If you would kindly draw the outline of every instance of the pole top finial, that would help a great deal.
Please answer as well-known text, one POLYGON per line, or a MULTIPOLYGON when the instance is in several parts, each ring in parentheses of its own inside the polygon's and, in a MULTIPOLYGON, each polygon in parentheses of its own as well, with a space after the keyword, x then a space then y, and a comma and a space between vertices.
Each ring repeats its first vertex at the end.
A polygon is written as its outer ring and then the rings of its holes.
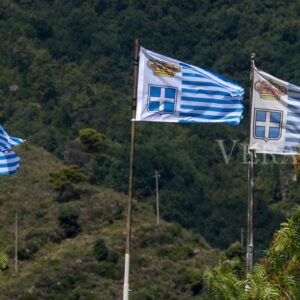
POLYGON ((251 62, 252 68, 255 68, 255 63, 256 53, 254 52, 252 53, 251 54, 251 62))
POLYGON ((136 46, 140 46, 140 39, 138 38, 135 39, 135 44, 136 46))

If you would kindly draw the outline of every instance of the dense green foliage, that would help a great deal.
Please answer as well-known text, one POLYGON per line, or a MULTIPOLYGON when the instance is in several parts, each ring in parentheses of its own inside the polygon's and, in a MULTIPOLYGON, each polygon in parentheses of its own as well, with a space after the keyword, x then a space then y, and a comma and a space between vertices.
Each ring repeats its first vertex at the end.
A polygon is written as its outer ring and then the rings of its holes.
MULTIPOLYGON (((249 85, 249 57, 252 52, 257 52, 257 65, 264 70, 280 78, 300 84, 300 5, 298 1, 240 1, 156 0, 152 1, 104 0, 2 0, 0 4, 0 75, 1 121, 9 131, 56 154, 61 160, 84 168, 92 183, 102 184, 121 192, 127 192, 127 183, 130 131, 133 42, 136 37, 140 37, 143 46, 166 55, 204 67, 237 81, 247 89, 249 85), (85 127, 95 131, 81 132, 85 127), (92 153, 98 148, 100 157, 92 153)), ((153 176, 155 169, 160 171, 160 186, 161 212, 164 219, 176 221, 203 234, 212 245, 225 248, 240 237, 240 229, 246 227, 247 169, 244 148, 241 143, 246 143, 249 135, 248 98, 246 94, 244 120, 240 126, 234 127, 226 125, 196 125, 186 126, 167 124, 137 124, 136 162, 134 186, 136 199, 152 201, 155 184, 153 176), (217 140, 225 140, 226 152, 230 153, 233 139, 240 141, 233 150, 230 162, 227 166, 217 140)), ((287 161, 284 165, 274 164, 270 158, 267 164, 258 163, 255 168, 256 183, 255 200, 255 237, 256 253, 260 254, 271 238, 272 233, 295 204, 300 202, 299 184, 292 181, 293 168, 287 161)), ((72 198, 75 191, 68 184, 66 199, 72 198)))
POLYGON ((244 300, 251 299, 290 300, 299 298, 300 287, 296 285, 300 275, 300 256, 299 252, 300 242, 300 208, 299 206, 290 219, 285 223, 281 224, 281 228, 275 234, 265 257, 261 259, 259 263, 255 265, 250 275, 249 280, 245 280, 245 275, 239 271, 244 266, 238 253, 231 257, 226 253, 222 255, 218 266, 213 269, 208 269, 204 272, 205 281, 209 288, 209 293, 213 299, 225 300, 233 300, 237 299, 244 300))

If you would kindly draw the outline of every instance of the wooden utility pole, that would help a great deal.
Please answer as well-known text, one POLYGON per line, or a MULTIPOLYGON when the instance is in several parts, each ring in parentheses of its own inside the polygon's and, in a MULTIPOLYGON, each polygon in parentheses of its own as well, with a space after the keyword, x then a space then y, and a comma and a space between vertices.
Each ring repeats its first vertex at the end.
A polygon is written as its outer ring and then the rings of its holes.
POLYGON ((15 273, 17 276, 18 272, 18 216, 16 212, 15 217, 15 273))
POLYGON ((244 229, 245 228, 241 227, 241 244, 242 250, 244 247, 244 229))
POLYGON ((156 189, 156 209, 157 221, 157 225, 159 225, 159 218, 160 220, 159 213, 159 190, 158 179, 160 176, 159 172, 156 169, 155 173, 156 189))

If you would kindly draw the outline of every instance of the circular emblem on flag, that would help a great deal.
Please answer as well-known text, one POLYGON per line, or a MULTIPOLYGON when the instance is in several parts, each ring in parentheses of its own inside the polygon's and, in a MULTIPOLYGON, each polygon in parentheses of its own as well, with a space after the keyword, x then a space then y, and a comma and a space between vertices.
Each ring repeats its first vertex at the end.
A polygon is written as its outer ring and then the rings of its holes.
POLYGON ((152 70, 154 75, 156 76, 163 77, 174 77, 175 73, 179 72, 181 71, 181 67, 179 65, 166 62, 158 60, 149 60, 148 63, 148 67, 152 70))

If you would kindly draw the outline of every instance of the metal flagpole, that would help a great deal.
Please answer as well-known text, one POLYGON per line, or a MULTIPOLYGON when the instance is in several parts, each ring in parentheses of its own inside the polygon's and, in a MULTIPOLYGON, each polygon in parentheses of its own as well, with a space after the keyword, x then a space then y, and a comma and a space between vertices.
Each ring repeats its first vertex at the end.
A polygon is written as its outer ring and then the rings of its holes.
POLYGON ((131 227, 132 208, 133 188, 133 169, 134 159, 135 137, 135 120, 134 122, 136 111, 137 90, 138 72, 139 52, 140 44, 139 39, 135 39, 134 63, 134 72, 133 89, 132 93, 133 97, 132 102, 132 110, 131 133, 131 146, 130 151, 129 174, 129 185, 128 192, 127 213, 127 217, 126 240, 125 259, 124 276, 123 300, 129 300, 129 275, 130 253, 131 227))
MULTIPOLYGON (((248 173, 248 203, 247 226, 247 253, 246 257, 247 261, 247 282, 245 288, 246 292, 251 289, 250 282, 250 273, 253 267, 253 255, 254 251, 253 236, 253 199, 254 177, 254 150, 249 150, 248 173)), ((255 53, 251 53, 251 73, 250 78, 251 82, 250 93, 250 106, 249 104, 250 115, 251 117, 252 108, 253 86, 254 75, 255 63, 254 61, 255 57, 255 53)))
POLYGON ((250 273, 253 267, 253 252, 254 248, 253 241, 253 189, 254 185, 253 168, 254 155, 253 151, 249 151, 248 173, 248 202, 247 233, 247 279, 246 290, 250 289, 250 273))

